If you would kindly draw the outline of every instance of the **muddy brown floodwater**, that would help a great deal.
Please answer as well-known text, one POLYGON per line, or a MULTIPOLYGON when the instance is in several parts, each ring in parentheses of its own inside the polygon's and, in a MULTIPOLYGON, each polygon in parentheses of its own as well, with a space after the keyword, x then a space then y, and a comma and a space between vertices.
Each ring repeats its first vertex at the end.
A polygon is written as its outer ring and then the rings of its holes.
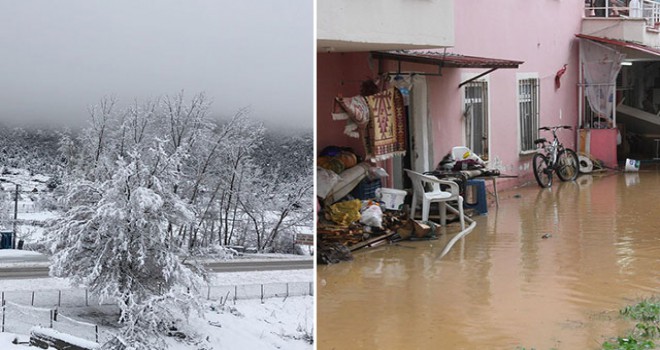
POLYGON ((582 176, 572 183, 555 182, 552 189, 542 189, 535 185, 500 192, 500 207, 491 202, 488 215, 475 217, 478 226, 441 259, 436 258, 456 229, 451 228, 437 241, 407 242, 357 251, 353 261, 318 267, 317 349, 517 349, 600 349, 603 342, 617 335, 625 336, 632 324, 619 319, 618 310, 643 298, 660 295, 660 173, 654 171, 635 173, 616 173, 605 176, 582 176))

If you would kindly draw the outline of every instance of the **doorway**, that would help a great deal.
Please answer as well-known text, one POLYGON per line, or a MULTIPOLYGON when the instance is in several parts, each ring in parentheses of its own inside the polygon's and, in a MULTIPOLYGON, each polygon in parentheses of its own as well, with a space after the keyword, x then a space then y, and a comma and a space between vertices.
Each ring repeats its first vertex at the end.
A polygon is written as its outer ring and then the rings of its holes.
POLYGON ((431 120, 428 115, 428 89, 426 77, 421 75, 411 74, 410 79, 410 85, 408 102, 406 106, 407 134, 407 151, 405 157, 393 157, 393 183, 394 187, 399 189, 412 187, 410 181, 404 173, 402 169, 411 169, 415 171, 423 173, 434 169, 433 160, 433 149, 431 120))

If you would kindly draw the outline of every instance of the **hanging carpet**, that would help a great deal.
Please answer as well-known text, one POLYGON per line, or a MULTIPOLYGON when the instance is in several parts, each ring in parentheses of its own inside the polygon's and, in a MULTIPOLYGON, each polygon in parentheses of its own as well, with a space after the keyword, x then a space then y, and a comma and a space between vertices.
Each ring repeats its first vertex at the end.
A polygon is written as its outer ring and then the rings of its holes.
POLYGON ((367 153, 377 160, 384 160, 396 155, 401 156, 405 155, 406 149, 406 138, 404 101, 401 93, 398 89, 393 87, 376 94, 365 97, 368 105, 371 117, 369 127, 368 138, 366 138, 367 153))

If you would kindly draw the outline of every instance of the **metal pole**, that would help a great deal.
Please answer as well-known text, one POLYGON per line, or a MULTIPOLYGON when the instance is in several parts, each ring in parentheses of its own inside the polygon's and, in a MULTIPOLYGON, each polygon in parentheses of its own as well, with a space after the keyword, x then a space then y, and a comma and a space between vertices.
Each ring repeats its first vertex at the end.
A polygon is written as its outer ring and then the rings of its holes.
POLYGON ((14 219, 13 224, 12 245, 12 249, 16 249, 16 242, 17 222, 18 202, 19 190, 19 186, 17 183, 15 186, 15 192, 14 219))

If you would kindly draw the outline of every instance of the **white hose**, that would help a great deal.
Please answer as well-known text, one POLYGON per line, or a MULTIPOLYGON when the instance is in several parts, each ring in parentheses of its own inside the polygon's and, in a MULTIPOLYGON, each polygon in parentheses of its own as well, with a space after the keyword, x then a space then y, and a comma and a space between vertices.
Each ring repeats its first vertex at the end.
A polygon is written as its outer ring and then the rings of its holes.
MULTIPOLYGON (((471 232, 476 226, 476 222, 469 217, 464 215, 464 219, 471 224, 466 228, 457 234, 447 243, 443 249, 438 255, 435 260, 440 259, 446 255, 457 241, 464 237, 471 232)), ((448 204, 446 207, 455 213, 460 215, 459 211, 448 204)))

